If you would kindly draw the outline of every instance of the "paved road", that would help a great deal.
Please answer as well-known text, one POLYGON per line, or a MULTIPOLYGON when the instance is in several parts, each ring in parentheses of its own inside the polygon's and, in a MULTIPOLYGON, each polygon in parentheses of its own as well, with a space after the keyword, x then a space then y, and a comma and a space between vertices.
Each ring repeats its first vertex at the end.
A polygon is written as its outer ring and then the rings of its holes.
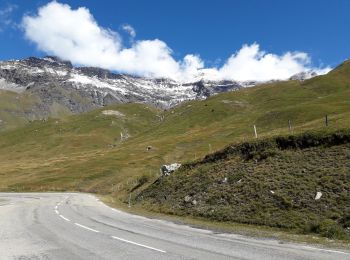
POLYGON ((350 259, 350 252, 322 249, 293 244, 282 244, 277 241, 256 239, 230 234, 217 234, 210 231, 195 229, 187 226, 132 215, 110 208, 91 195, 70 193, 0 193, 0 259, 85 259, 197 259, 318 259, 350 259))

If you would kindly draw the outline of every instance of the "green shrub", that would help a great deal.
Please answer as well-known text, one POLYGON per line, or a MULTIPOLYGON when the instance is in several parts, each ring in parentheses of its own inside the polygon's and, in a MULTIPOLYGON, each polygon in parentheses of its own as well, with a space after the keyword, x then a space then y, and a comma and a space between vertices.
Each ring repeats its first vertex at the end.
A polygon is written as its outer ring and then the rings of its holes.
POLYGON ((138 178, 138 184, 141 186, 149 181, 149 176, 145 174, 141 176, 138 178))
POLYGON ((145 174, 143 174, 143 175, 137 178, 137 180, 136 185, 129 191, 132 192, 139 188, 149 181, 150 179, 149 175, 145 174))
POLYGON ((350 228, 350 213, 345 214, 342 218, 341 217, 340 223, 343 227, 344 228, 348 228, 346 229, 350 228))
POLYGON ((242 172, 234 172, 234 173, 229 175, 227 180, 229 184, 233 184, 236 183, 244 177, 244 173, 242 172))
POLYGON ((321 235, 322 236, 332 239, 343 239, 347 236, 345 230, 336 222, 330 219, 326 219, 322 221, 315 221, 307 224, 304 230, 306 234, 307 233, 316 233, 321 235))

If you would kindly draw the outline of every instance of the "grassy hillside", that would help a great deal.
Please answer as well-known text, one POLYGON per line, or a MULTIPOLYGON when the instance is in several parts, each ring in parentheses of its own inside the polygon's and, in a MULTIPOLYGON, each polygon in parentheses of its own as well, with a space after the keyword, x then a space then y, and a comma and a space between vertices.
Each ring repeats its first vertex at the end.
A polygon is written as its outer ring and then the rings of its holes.
POLYGON ((179 215, 189 215, 219 221, 227 221, 271 226, 289 229, 295 229, 307 233, 314 232, 330 238, 350 238, 350 130, 334 132, 320 132, 291 136, 276 137, 229 146, 225 149, 209 155, 202 160, 184 165, 176 172, 168 177, 164 176, 160 178, 137 196, 136 200, 148 209, 163 213, 179 215), (322 196, 316 200, 317 193, 322 196))
POLYGON ((35 105, 38 100, 34 97, 27 95, 23 95, 13 92, 2 90, 0 90, 0 131, 12 129, 24 125, 28 122, 28 118, 26 116, 26 111, 28 114, 35 105))
POLYGON ((68 108, 62 106, 57 103, 54 103, 49 107, 45 109, 43 103, 39 97, 33 93, 27 92, 18 93, 0 89, 0 132, 17 128, 18 127, 23 126, 30 122, 37 120, 41 120, 48 117, 48 116, 60 118, 72 114, 68 108))
POLYGON ((161 111, 139 104, 127 104, 108 107, 85 114, 66 117, 60 120, 51 119, 46 122, 36 121, 15 129, 0 133, 0 191, 71 190, 93 192, 110 195, 122 199, 132 190, 137 193, 159 177, 159 167, 165 163, 179 162, 183 163, 204 157, 208 153, 221 149, 230 143, 254 140, 253 124, 257 127, 259 138, 290 133, 288 126, 288 119, 292 123, 294 135, 312 129, 325 129, 324 116, 329 114, 329 130, 350 128, 350 63, 345 63, 329 74, 302 82, 294 81, 272 83, 238 91, 216 95, 206 100, 188 102, 167 111, 161 111), (104 110, 120 111, 125 116, 109 115, 102 115, 104 110), (121 141, 120 132, 129 137, 121 141))
MULTIPOLYGON (((34 121, 24 127, 2 133, 0 139, 1 158, 2 162, 1 173, 2 177, 0 186, 2 190, 94 190, 91 187, 105 181, 106 177, 116 177, 115 184, 124 179, 125 175, 118 176, 119 169, 130 164, 130 161, 123 159, 131 155, 121 153, 125 141, 126 142, 157 121, 156 110, 139 104, 114 105, 113 106, 77 116, 72 116, 61 120, 51 119, 45 122, 41 121, 34 121), (105 115, 102 111, 112 111, 111 115, 105 115), (116 151, 121 152, 116 155, 116 151)), ((102 186, 107 191, 111 186, 106 187, 102 186)))

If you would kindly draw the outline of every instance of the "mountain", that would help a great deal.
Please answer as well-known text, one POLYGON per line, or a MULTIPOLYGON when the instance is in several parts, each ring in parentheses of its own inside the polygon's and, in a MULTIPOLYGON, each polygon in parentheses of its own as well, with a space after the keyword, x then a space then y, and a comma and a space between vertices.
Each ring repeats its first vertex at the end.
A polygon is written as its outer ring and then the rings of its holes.
POLYGON ((21 60, 13 60, 0 62, 0 89, 14 91, 18 93, 29 93, 37 97, 42 108, 38 117, 47 117, 51 115, 50 111, 55 106, 63 109, 67 109, 72 113, 79 113, 89 111, 96 108, 112 104, 133 102, 150 104, 156 107, 166 109, 187 100, 198 99, 203 99, 218 93, 240 89, 244 84, 233 81, 216 81, 200 80, 196 82, 184 83, 174 81, 174 80, 162 78, 147 78, 121 74, 116 74, 104 69, 91 67, 73 67, 69 61, 64 61, 56 57, 48 56, 43 58, 38 58, 32 57, 21 60))
POLYGON ((297 80, 301 81, 312 78, 316 76, 318 76, 317 72, 312 70, 307 70, 309 71, 306 71, 295 74, 288 79, 291 80, 297 80))
MULTIPOLYGON (((47 56, 43 58, 30 57, 22 60, 12 60, 0 62, 0 130, 12 128, 34 120, 45 120, 49 117, 59 118, 66 115, 83 113, 94 109, 113 104, 132 103, 142 103, 163 109, 168 109, 188 100, 202 100, 219 93, 238 90, 244 87, 250 87, 263 83, 254 81, 241 82, 228 80, 213 81, 209 80, 205 73, 200 75, 192 82, 180 82, 166 78, 150 78, 114 73, 104 69, 93 67, 74 67, 71 62, 62 60, 53 56, 47 56)), ((296 75, 290 79, 303 80, 317 75, 310 71, 296 75)))

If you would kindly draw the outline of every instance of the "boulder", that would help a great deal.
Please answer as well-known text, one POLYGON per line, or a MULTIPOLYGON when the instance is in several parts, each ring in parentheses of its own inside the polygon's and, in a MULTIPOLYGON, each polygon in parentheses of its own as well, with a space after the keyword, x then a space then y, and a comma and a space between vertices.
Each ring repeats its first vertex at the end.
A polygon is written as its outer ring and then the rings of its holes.
POLYGON ((322 192, 317 192, 315 196, 315 200, 319 200, 322 196, 322 192))
POLYGON ((160 170, 162 174, 162 175, 167 176, 168 176, 176 170, 182 165, 178 163, 172 163, 174 164, 164 165, 162 166, 160 170))
POLYGON ((192 197, 188 195, 184 197, 184 200, 186 203, 191 202, 192 198, 192 197))

